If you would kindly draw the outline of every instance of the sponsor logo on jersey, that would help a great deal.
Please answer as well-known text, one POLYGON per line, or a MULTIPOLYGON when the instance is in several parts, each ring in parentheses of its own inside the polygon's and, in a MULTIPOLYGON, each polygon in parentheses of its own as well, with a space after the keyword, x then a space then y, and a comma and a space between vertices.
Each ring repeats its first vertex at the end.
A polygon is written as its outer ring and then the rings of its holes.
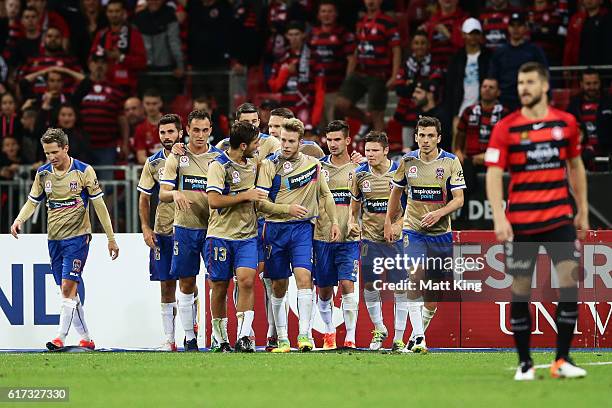
POLYGON ((48 200, 47 204, 49 209, 51 210, 67 208, 73 208, 77 206, 78 202, 76 198, 68 198, 70 199, 56 200, 48 200))
POLYGON ((317 181, 317 168, 316 164, 311 165, 313 166, 307 168, 303 171, 293 176, 287 178, 286 182, 286 186, 289 190, 293 190, 304 186, 308 184, 313 181, 317 181))
POLYGON ((444 196, 442 188, 438 186, 412 186, 410 190, 411 194, 411 198, 416 201, 427 202, 444 202, 444 196))
POLYGON ((548 144, 538 144, 534 149, 527 151, 527 156, 528 160, 533 161, 540 163, 545 163, 551 161, 551 159, 560 157, 560 152, 558 147, 553 147, 548 144))
POLYGON ((331 190, 336 205, 346 206, 350 205, 351 195, 350 196, 350 191, 346 189, 337 189, 335 190, 331 190))
POLYGON ((364 206, 367 212, 371 213, 382 214, 387 212, 388 198, 382 198, 378 199, 365 199, 364 206))
POLYGON ((202 176, 184 175, 182 177, 182 189, 185 190, 198 191, 205 192, 207 185, 207 178, 202 176))

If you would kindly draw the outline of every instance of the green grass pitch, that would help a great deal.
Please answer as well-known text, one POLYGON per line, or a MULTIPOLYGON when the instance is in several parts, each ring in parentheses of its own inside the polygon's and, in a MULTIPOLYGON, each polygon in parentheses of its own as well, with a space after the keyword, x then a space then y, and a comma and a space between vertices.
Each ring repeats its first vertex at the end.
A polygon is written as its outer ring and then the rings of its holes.
MULTIPOLYGON (((361 352, 289 354, 275 355, 268 353, 245 354, 183 353, 69 353, 12 354, 0 353, 0 386, 35 387, 69 387, 70 403, 38 403, 45 407, 59 406, 92 407, 306 407, 318 408, 335 405, 341 407, 493 407, 597 407, 610 406, 612 391, 612 365, 591 365, 595 363, 612 362, 612 352, 574 352, 575 362, 588 370, 588 377, 578 380, 556 380, 549 377, 548 369, 541 368, 537 370, 538 381, 521 383, 512 381, 516 359, 513 352, 462 353, 434 352, 424 355, 399 355, 361 352)), ((534 364, 549 364, 554 355, 549 352, 535 352, 534 364)), ((14 406, 25 407, 35 404, 21 403, 14 406)), ((0 408, 11 404, 0 403, 0 408)))

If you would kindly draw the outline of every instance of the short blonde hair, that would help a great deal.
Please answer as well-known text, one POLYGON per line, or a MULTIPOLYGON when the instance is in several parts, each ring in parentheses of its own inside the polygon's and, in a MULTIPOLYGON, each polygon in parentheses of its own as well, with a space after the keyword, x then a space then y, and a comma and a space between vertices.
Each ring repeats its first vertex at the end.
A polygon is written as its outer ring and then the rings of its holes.
POLYGON ((56 128, 49 128, 43 135, 41 138, 41 144, 46 144, 57 143, 59 148, 63 148, 70 143, 67 136, 62 129, 56 128))
POLYGON ((293 119, 287 119, 283 122, 282 127, 285 130, 290 132, 294 132, 298 133, 299 140, 300 138, 301 140, 304 136, 305 131, 304 124, 300 120, 296 118, 291 118, 293 119))

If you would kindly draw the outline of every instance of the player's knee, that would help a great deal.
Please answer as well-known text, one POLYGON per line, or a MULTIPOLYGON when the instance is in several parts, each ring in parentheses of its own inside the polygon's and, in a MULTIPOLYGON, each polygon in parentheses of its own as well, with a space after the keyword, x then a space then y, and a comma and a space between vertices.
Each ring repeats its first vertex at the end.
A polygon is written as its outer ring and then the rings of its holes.
POLYGON ((320 287, 318 291, 319 293, 319 299, 326 301, 331 299, 333 295, 333 287, 320 287))
POLYGON ((254 282, 254 278, 251 276, 241 276, 243 277, 238 277, 237 283, 240 290, 248 291, 252 291, 253 290, 254 282))
POLYGON ((524 296, 528 296, 531 291, 531 286, 532 276, 515 276, 513 280, 511 289, 512 293, 517 295, 524 296))

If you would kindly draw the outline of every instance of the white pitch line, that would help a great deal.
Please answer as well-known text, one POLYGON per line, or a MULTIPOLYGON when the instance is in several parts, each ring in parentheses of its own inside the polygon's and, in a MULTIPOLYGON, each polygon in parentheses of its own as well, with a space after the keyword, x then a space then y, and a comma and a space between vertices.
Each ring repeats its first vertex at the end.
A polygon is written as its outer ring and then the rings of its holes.
MULTIPOLYGON (((582 363, 578 366, 589 366, 608 365, 612 365, 612 362, 588 362, 586 363, 582 363)), ((533 366, 535 369, 548 368, 552 365, 550 364, 541 364, 539 365, 535 365, 533 366)), ((512 368, 508 368, 508 370, 516 370, 516 366, 512 368)))

